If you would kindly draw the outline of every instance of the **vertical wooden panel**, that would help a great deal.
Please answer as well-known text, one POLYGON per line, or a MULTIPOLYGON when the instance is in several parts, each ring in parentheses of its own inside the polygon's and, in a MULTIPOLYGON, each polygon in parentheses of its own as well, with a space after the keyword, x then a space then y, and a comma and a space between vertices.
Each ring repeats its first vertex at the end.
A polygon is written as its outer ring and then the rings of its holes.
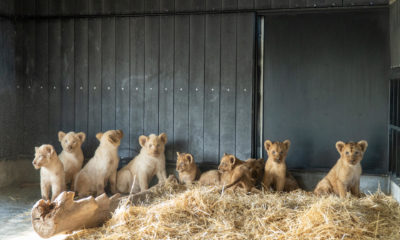
POLYGON ((66 19, 62 21, 62 48, 61 52, 62 62, 61 72, 62 80, 62 89, 61 93, 62 97, 62 131, 71 131, 75 129, 75 96, 74 92, 75 88, 74 79, 74 19, 66 19))
POLYGON ((238 9, 253 9, 254 7, 254 0, 238 0, 238 9))
POLYGON ((131 0, 130 3, 130 12, 135 13, 143 13, 144 11, 144 0, 131 0))
POLYGON ((144 130, 145 134, 158 133, 158 101, 159 61, 159 50, 160 32, 159 28, 160 24, 159 17, 145 17, 145 83, 145 98, 144 121, 144 130))
POLYGON ((130 142, 131 156, 134 156, 138 154, 140 150, 140 146, 138 142, 139 136, 143 134, 144 124, 144 71, 145 51, 144 53, 145 45, 145 20, 143 16, 138 18, 130 18, 130 88, 130 107, 130 142))
POLYGON ((175 156, 176 156, 173 151, 173 139, 174 133, 173 129, 174 125, 173 119, 174 99, 174 51, 174 16, 162 16, 160 19, 160 54, 159 97, 159 132, 165 132, 169 138, 166 150, 166 160, 174 162, 175 156))
POLYGON ((115 0, 115 13, 120 14, 126 14, 130 13, 130 0, 115 0))
POLYGON ((121 157, 129 157, 130 155, 129 148, 130 144, 129 123, 130 125, 129 118, 130 105, 129 98, 130 89, 129 72, 130 47, 129 34, 129 18, 117 18, 115 26, 116 35, 115 39, 116 69, 116 129, 122 129, 124 133, 124 139, 123 137, 119 150, 121 157))
POLYGON ((271 0, 271 8, 289 8, 290 4, 290 0, 271 0))
POLYGON ((173 12, 175 11, 175 0, 160 0, 160 11, 161 13, 166 12, 164 13, 173 12))
POLYGON ((16 140, 16 149, 17 153, 22 153, 24 146, 23 134, 24 124, 24 86, 25 76, 24 72, 25 68, 24 40, 25 26, 24 21, 17 21, 15 27, 16 25, 16 45, 15 52, 16 56, 15 61, 15 68, 16 86, 17 90, 16 95, 17 99, 16 108, 16 126, 18 130, 18 134, 15 136, 16 140))
POLYGON ((49 87, 48 85, 49 93, 49 123, 48 127, 50 143, 55 147, 57 151, 61 150, 57 135, 58 131, 61 130, 61 64, 62 61, 61 56, 61 21, 57 19, 58 20, 49 21, 49 48, 48 52, 49 56, 49 87))
POLYGON ((221 87, 220 120, 221 124, 220 129, 220 158, 224 152, 234 154, 235 152, 236 142, 235 138, 236 118, 235 114, 236 110, 236 104, 235 100, 236 90, 236 35, 237 37, 236 28, 236 15, 226 14, 221 16, 221 87))
POLYGON ((188 109, 189 67, 189 16, 175 16, 175 61, 174 70, 175 74, 174 83, 174 152, 188 152, 188 109))
POLYGON ((49 4, 49 0, 36 0, 36 15, 39 16, 47 16, 49 11, 48 12, 49 8, 48 10, 49 4))
POLYGON ((202 11, 206 10, 206 1, 204 0, 192 0, 192 5, 191 9, 194 11, 202 11))
POLYGON ((236 112, 236 154, 238 158, 245 159, 251 157, 252 149, 252 128, 253 106, 252 102, 253 98, 254 66, 254 59, 255 15, 251 12, 246 14, 239 14, 237 24, 237 65, 236 112))
POLYGON ((36 56, 35 60, 36 74, 35 81, 37 81, 37 88, 36 101, 35 115, 38 117, 37 124, 35 131, 35 144, 40 144, 48 142, 48 127, 49 123, 48 114, 48 24, 47 20, 36 20, 36 45, 34 46, 36 49, 36 56))
POLYGON ((103 5, 102 0, 88 0, 89 2, 88 1, 89 9, 89 14, 94 15, 102 14, 103 10, 103 5))
POLYGON ((222 9, 225 10, 236 10, 238 7, 238 0, 222 0, 222 9))
POLYGON ((52 16, 58 16, 62 15, 63 11, 62 1, 58 0, 48 0, 49 8, 49 15, 52 16))
POLYGON ((103 2, 103 9, 102 14, 108 15, 110 14, 114 14, 116 13, 115 9, 116 5, 115 6, 116 2, 115 0, 102 0, 103 2))
POLYGON ((102 72, 101 76, 102 82, 102 96, 101 100, 102 110, 102 131, 106 131, 111 129, 115 129, 115 63, 115 18, 103 18, 102 21, 101 37, 102 51, 102 72))
POLYGON ((206 15, 206 28, 205 51, 205 74, 204 117, 204 161, 206 162, 219 163, 219 133, 220 113, 219 109, 220 101, 220 31, 220 15, 206 15))
POLYGON ((160 0, 145 0, 145 12, 148 13, 158 13, 160 10, 160 0))
MULTIPOLYGON (((75 130, 78 132, 82 131, 88 134, 88 114, 89 84, 88 73, 89 69, 88 64, 89 57, 88 56, 88 34, 89 30, 88 25, 88 19, 80 19, 75 19, 75 32, 74 34, 75 38, 74 42, 75 56, 74 66, 75 72, 75 130)), ((85 143, 84 153, 87 153, 86 148, 87 144, 85 143)), ((87 137, 85 141, 89 141, 87 137)))
POLYGON ((62 15, 66 16, 70 16, 76 14, 78 13, 74 10, 78 10, 75 7, 75 1, 71 0, 58 0, 62 2, 62 15))
POLYGON ((255 9, 259 10, 262 9, 270 9, 271 7, 271 0, 255 0, 255 9))
POLYGON ((190 77, 189 100, 189 151, 193 156, 196 162, 203 162, 204 127, 203 119, 204 119, 204 66, 205 38, 205 15, 192 15, 190 22, 190 77))
POLYGON ((178 12, 183 12, 192 10, 192 1, 194 0, 190 1, 192 0, 175 0, 175 11, 178 12))
POLYGON ((36 0, 23 0, 22 5, 22 13, 25 15, 30 16, 34 16, 36 12, 36 0))
POLYGON ((306 7, 307 5, 307 0, 290 0, 290 8, 299 8, 306 7))
POLYGON ((89 0, 75 0, 74 7, 75 8, 74 13, 80 15, 88 15, 89 13, 89 0))
POLYGON ((88 50, 88 57, 89 59, 88 64, 89 76, 88 74, 89 82, 89 90, 88 125, 87 144, 89 152, 88 156, 93 154, 98 144, 98 140, 95 137, 96 133, 100 132, 102 130, 101 123, 101 116, 102 118, 101 109, 101 85, 101 67, 102 69, 101 61, 102 57, 101 55, 102 51, 101 36, 101 19, 88 19, 88 30, 89 28, 88 37, 89 41, 88 50))
POLYGON ((35 58, 36 50, 35 46, 36 38, 36 23, 32 20, 26 21, 24 49, 26 55, 25 74, 25 80, 24 103, 24 112, 26 116, 31 116, 24 118, 24 153, 30 154, 34 152, 33 149, 36 140, 34 130, 37 124, 39 124, 37 114, 36 116, 35 112, 37 105, 36 99, 39 89, 39 85, 36 80, 35 71, 35 58))
POLYGON ((206 0, 206 10, 209 11, 214 11, 221 10, 222 8, 222 0, 206 0))

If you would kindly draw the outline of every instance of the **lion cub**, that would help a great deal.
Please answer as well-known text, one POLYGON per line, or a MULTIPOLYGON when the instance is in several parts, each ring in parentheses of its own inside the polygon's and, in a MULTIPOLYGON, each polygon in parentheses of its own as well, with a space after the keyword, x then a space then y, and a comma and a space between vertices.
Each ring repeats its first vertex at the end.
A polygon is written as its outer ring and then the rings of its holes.
POLYGON ((291 143, 288 139, 283 142, 272 142, 269 140, 264 141, 264 147, 268 154, 268 158, 265 165, 263 181, 263 186, 267 191, 271 186, 277 191, 291 191, 299 188, 297 182, 291 174, 287 171, 286 162, 286 157, 291 143))
POLYGON ((94 155, 76 176, 75 183, 75 189, 78 193, 78 197, 82 197, 95 194, 97 196, 102 194, 107 183, 110 182, 111 192, 116 194, 116 181, 117 169, 119 161, 118 150, 123 134, 122 130, 110 130, 104 133, 97 133, 96 137, 100 142, 100 144, 96 150, 94 155))
POLYGON ((329 172, 326 177, 321 180, 317 185, 314 191, 316 195, 334 193, 342 197, 346 197, 346 194, 349 190, 354 196, 360 197, 360 178, 362 171, 361 165, 360 163, 366 150, 368 146, 367 141, 363 140, 357 143, 353 142, 343 143, 345 142, 339 141, 336 143, 336 147, 340 155, 339 159, 332 169, 329 172))
POLYGON ((166 181, 165 154, 165 145, 167 142, 167 136, 164 132, 159 135, 152 134, 148 136, 143 135, 139 137, 139 143, 142 147, 140 153, 124 167, 118 172, 117 183, 117 188, 120 193, 129 193, 132 189, 132 193, 136 193, 142 191, 147 190, 150 180, 156 175, 160 183, 166 181), (135 185, 131 188, 134 181, 135 185))
POLYGON ((41 195, 44 200, 49 200, 50 190, 52 194, 51 201, 53 201, 59 194, 65 190, 65 177, 63 165, 59 159, 52 145, 43 145, 39 147, 35 147, 35 157, 32 163, 35 169, 40 169, 40 177, 41 195))
POLYGON ((81 147, 82 144, 85 140, 86 135, 82 132, 77 133, 73 132, 65 133, 59 130, 58 137, 63 149, 60 155, 58 156, 62 163, 63 163, 65 175, 65 181, 67 185, 71 183, 71 190, 74 191, 74 180, 77 173, 81 170, 84 158, 84 156, 81 147))
POLYGON ((228 184, 224 187, 227 189, 231 187, 235 190, 238 187, 244 188, 247 193, 255 189, 255 180, 252 176, 252 171, 249 166, 250 165, 241 160, 237 159, 234 155, 225 153, 221 160, 218 170, 221 171, 221 182, 223 185, 228 184))
POLYGON ((181 153, 177 152, 177 156, 176 171, 178 171, 179 177, 179 181, 182 183, 188 184, 192 184, 194 181, 199 179, 200 175, 200 171, 194 160, 192 155, 187 153, 181 153))

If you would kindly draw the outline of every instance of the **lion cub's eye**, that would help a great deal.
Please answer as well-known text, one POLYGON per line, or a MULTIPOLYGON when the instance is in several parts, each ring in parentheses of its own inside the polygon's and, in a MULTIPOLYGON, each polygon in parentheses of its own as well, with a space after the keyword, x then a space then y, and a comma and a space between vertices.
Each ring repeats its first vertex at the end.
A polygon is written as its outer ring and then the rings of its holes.
POLYGON ((161 146, 159 145, 161 144, 157 144, 157 147, 161 146))
POLYGON ((347 151, 346 154, 347 155, 351 154, 347 151))
POLYGON ((68 143, 68 140, 65 140, 65 143, 68 143))
POLYGON ((353 154, 358 155, 360 153, 357 151, 353 154))
POLYGON ((149 143, 149 147, 152 147, 154 145, 150 144, 149 143))
POLYGON ((272 151, 272 154, 276 154, 276 152, 274 151, 272 151))
POLYGON ((283 154, 283 151, 279 152, 282 154, 283 154))

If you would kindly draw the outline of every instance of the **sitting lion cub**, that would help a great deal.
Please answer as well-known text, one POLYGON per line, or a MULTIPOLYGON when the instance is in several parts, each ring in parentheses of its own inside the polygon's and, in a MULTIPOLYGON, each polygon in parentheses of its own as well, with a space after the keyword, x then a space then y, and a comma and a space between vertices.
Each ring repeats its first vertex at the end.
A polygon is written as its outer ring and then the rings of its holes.
POLYGON ((277 191, 291 191, 299 188, 297 182, 291 174, 287 171, 286 162, 286 158, 290 145, 290 141, 286 140, 283 142, 272 142, 269 140, 264 141, 264 147, 268 154, 268 158, 265 167, 263 181, 263 186, 267 191, 271 186, 277 191))
POLYGON ((359 143, 351 142, 345 143, 339 140, 336 144, 336 148, 340 154, 340 158, 334 166, 329 172, 326 177, 321 180, 317 185, 314 191, 316 195, 334 193, 342 197, 346 197, 346 194, 349 190, 354 196, 360 197, 360 178, 362 171, 361 165, 360 163, 367 148, 368 144, 365 140, 357 142, 359 143))
POLYGON ((98 196, 104 193, 104 189, 108 182, 110 182, 111 192, 116 194, 116 181, 117 169, 119 161, 118 150, 123 134, 122 130, 110 130, 104 133, 97 133, 96 137, 100 142, 100 144, 96 150, 94 155, 84 167, 77 175, 75 181, 75 189, 78 193, 79 198, 90 195, 94 195, 98 196))
POLYGON ((84 158, 84 156, 81 147, 82 144, 85 140, 86 135, 82 132, 77 133, 73 132, 65 133, 59 130, 58 137, 63 149, 63 150, 59 156, 59 158, 63 164, 64 168, 65 176, 65 181, 66 185, 71 184, 71 190, 74 191, 74 180, 77 173, 81 170, 84 158))
POLYGON ((178 171, 179 175, 179 181, 182 183, 188 184, 192 184, 194 181, 199 179, 200 175, 200 171, 194 160, 192 155, 187 153, 181 153, 177 152, 177 157, 176 170, 178 171))
POLYGON ((142 147, 140 153, 124 167, 118 172, 117 183, 117 190, 122 193, 128 193, 131 191, 135 193, 146 190, 148 189, 149 183, 156 174, 159 182, 163 182, 167 179, 165 164, 165 145, 167 142, 167 135, 163 133, 158 136, 154 134, 147 136, 143 135, 139 137, 139 143, 142 147), (131 188, 134 181, 135 185, 131 188))
POLYGON ((43 145, 39 147, 35 147, 35 157, 32 163, 35 169, 40 169, 40 177, 41 195, 44 200, 49 200, 50 190, 52 194, 51 201, 53 201, 59 194, 65 190, 65 177, 63 165, 59 159, 52 145, 43 145))
POLYGON ((246 192, 251 192, 249 191, 255 190, 255 182, 256 180, 252 178, 252 171, 249 166, 249 164, 236 158, 234 155, 225 153, 221 160, 218 170, 221 171, 221 179, 223 184, 228 183, 225 187, 227 189, 231 187, 235 190, 238 187, 244 188, 246 192))

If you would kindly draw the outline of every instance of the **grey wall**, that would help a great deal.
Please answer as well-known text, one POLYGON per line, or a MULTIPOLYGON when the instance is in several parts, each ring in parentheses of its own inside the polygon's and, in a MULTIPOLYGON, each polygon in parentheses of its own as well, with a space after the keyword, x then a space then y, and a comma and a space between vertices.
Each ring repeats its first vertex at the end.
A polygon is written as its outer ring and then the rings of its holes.
POLYGON ((15 0, 0 0, 0 15, 7 16, 13 16, 15 14, 14 9, 15 0))
POLYGON ((357 141, 363 139, 368 140, 369 146, 362 163, 365 172, 384 173, 388 172, 387 139, 388 109, 388 77, 389 61, 388 34, 388 17, 387 10, 359 13, 340 13, 274 16, 266 17, 265 22, 264 111, 264 139, 280 140, 289 139, 293 142, 288 157, 288 167, 299 169, 330 169, 339 157, 335 147, 335 141, 357 141))
POLYGON ((60 151, 57 135, 57 131, 83 131, 88 134, 84 149, 86 157, 92 156, 98 144, 95 133, 120 127, 125 133, 120 150, 121 157, 133 157, 139 149, 138 137, 143 134, 166 132, 168 136, 167 161, 175 161, 176 151, 191 152, 199 163, 217 163, 224 152, 236 153, 241 158, 250 158, 252 147, 252 110, 254 70, 254 43, 255 15, 251 13, 239 14, 123 17, 81 18, 26 20, 17 22, 17 56, 17 83, 23 87, 23 120, 20 124, 23 131, 20 153, 31 155, 35 146, 45 143, 51 143, 60 151))
POLYGON ((0 140, 0 159, 7 159, 14 158, 17 152, 16 147, 16 120, 17 90, 15 80, 15 27, 13 22, 7 19, 0 17, 0 91, 0 140))

